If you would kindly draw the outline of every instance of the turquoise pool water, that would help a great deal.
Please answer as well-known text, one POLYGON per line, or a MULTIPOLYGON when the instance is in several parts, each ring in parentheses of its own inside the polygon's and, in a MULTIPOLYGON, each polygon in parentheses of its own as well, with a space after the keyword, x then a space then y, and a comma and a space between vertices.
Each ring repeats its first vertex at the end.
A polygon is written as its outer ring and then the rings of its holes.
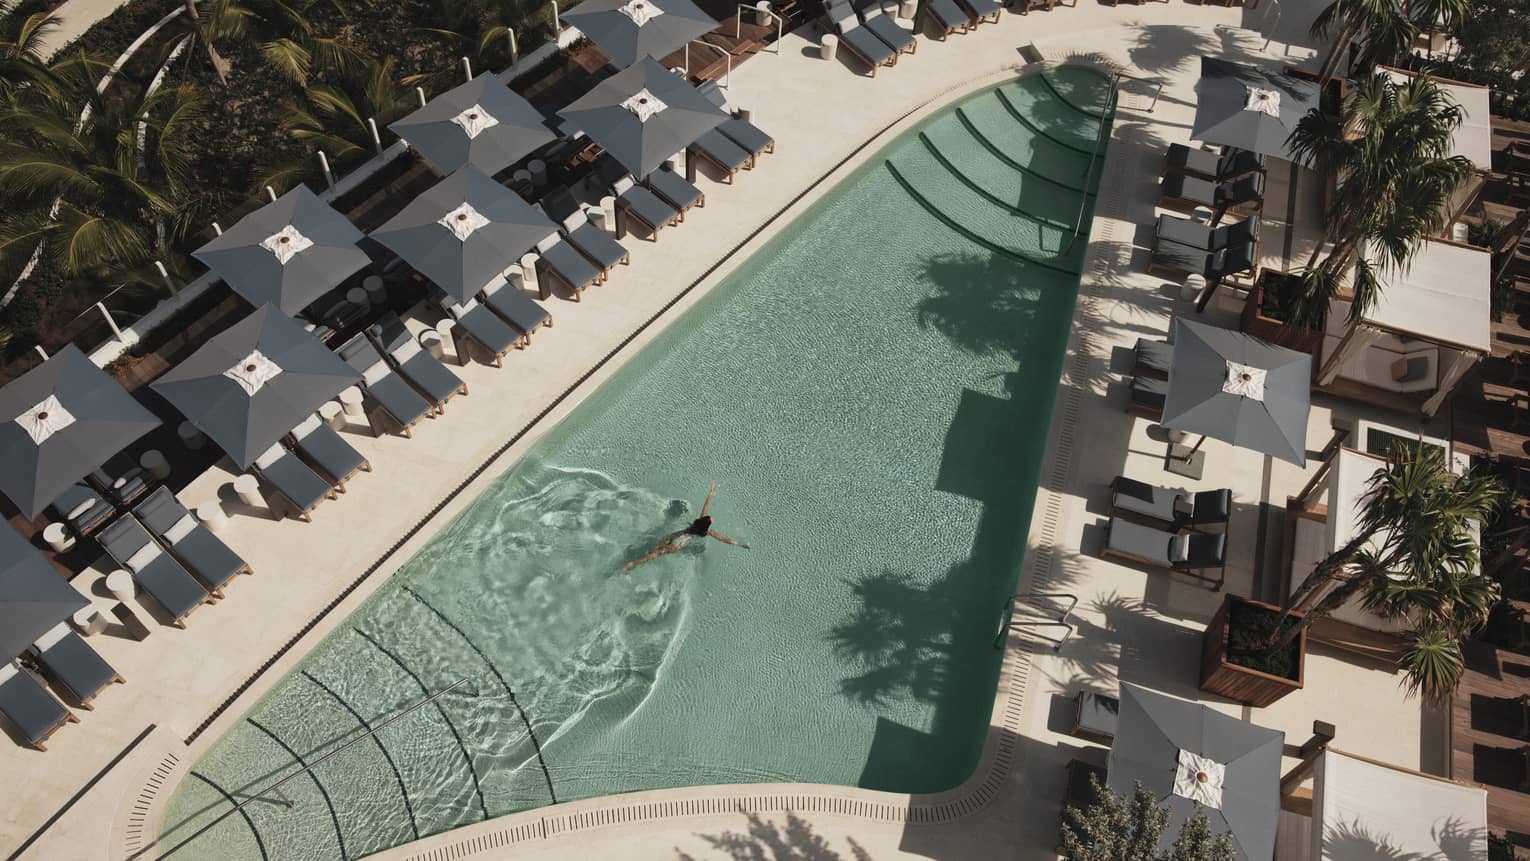
MULTIPOLYGON (((179 788, 161 825, 161 847, 184 859, 349 859, 451 828, 548 803, 646 789, 717 783, 807 781, 907 792, 944 791, 968 778, 985 744, 1001 654, 991 645, 1004 598, 1016 585, 1086 239, 1071 238, 1082 201, 1087 229, 1089 161, 1108 85, 1092 71, 1062 68, 973 95, 896 140, 681 317, 505 473, 210 749, 179 788), (753 547, 695 546, 622 575, 622 564, 693 518, 714 481, 716 530, 753 547), (264 798, 230 815, 230 799, 241 799, 464 678, 466 683, 264 798)), ((772 182, 770 157, 740 182, 772 182)))

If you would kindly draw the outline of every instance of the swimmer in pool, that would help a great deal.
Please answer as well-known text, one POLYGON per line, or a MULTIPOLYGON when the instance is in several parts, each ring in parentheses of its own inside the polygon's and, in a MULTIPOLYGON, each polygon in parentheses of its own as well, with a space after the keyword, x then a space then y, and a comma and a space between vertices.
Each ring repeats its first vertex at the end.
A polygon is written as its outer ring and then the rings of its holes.
POLYGON ((727 544, 749 550, 749 545, 732 540, 712 530, 713 519, 707 513, 711 501, 717 485, 713 484, 704 503, 699 516, 689 527, 666 536, 659 544, 639 558, 626 564, 624 573, 630 572, 633 568, 657 558, 680 550, 696 540, 709 537, 727 544))

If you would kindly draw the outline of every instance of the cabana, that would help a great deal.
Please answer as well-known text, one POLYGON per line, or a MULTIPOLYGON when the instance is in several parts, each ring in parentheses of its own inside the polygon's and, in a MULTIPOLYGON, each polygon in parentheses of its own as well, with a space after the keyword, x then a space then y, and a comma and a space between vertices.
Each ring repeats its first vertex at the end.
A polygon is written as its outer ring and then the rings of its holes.
POLYGON ((1434 416, 1469 369, 1491 349, 1491 255, 1487 250, 1438 239, 1424 242, 1407 271, 1381 270, 1379 295, 1374 306, 1356 326, 1349 322, 1350 302, 1341 297, 1330 307, 1318 365, 1317 387, 1324 392, 1414 414, 1434 416))
POLYGON ((1488 855, 1487 791, 1481 788, 1339 751, 1330 747, 1318 759, 1314 770, 1311 818, 1284 812, 1276 856, 1277 861, 1375 861, 1379 859, 1413 859, 1417 861, 1486 861, 1488 855), (1303 829, 1310 831, 1305 841, 1299 838, 1303 829), (1308 820, 1285 827, 1293 819, 1308 820))
MULTIPOLYGON (((1449 210, 1444 234, 1464 241, 1464 235, 1455 236, 1451 230, 1474 203, 1485 186, 1491 168, 1492 146, 1490 88, 1432 76, 1441 92, 1461 109, 1463 120, 1453 135, 1450 155, 1467 157, 1477 171, 1459 186, 1448 205, 1449 210)), ((1412 79, 1416 73, 1391 67, 1380 67, 1393 81, 1401 83, 1412 79)))

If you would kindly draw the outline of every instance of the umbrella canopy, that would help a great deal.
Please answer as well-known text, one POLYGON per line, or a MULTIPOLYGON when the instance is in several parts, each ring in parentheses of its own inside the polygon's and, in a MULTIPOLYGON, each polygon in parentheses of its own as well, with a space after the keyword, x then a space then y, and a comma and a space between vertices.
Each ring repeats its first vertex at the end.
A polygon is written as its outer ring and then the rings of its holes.
POLYGON ((1173 816, 1161 839, 1161 848, 1170 848, 1182 824, 1199 809, 1205 811, 1213 834, 1230 833, 1239 861, 1272 861, 1280 806, 1279 785, 1284 734, 1245 722, 1195 703, 1181 701, 1124 682, 1120 687, 1120 709, 1108 763, 1107 784, 1114 793, 1129 798, 1138 782, 1169 806, 1173 816))
POLYGON ((537 149, 557 138, 547 125, 545 117, 523 98, 511 90, 495 75, 486 73, 437 96, 423 107, 388 126, 442 173, 450 173, 469 163, 492 176, 537 149))
POLYGON ((1305 464, 1307 423, 1310 407, 1311 355, 1273 345, 1241 333, 1178 318, 1169 374, 1169 382, 1161 425, 1168 428, 1208 436, 1286 460, 1301 466, 1305 464))
POLYGON ((268 304, 218 335, 154 383, 153 388, 173 404, 191 423, 213 440, 243 469, 319 406, 359 380, 358 374, 288 316, 268 304))
POLYGON ((36 516, 72 484, 161 423, 157 418, 72 344, 0 389, 0 489, 28 518, 36 516))
POLYGON ((566 132, 582 131, 606 150, 634 176, 646 177, 665 161, 726 120, 727 116, 682 78, 648 57, 631 67, 607 79, 560 112, 566 132))
POLYGON ((558 231, 555 224, 516 195, 471 165, 461 168, 414 199, 404 210, 370 234, 458 301, 471 297, 539 242, 558 231))
POLYGON ((1191 137, 1211 144, 1228 145, 1282 159, 1293 160, 1286 142, 1301 118, 1319 106, 1319 88, 1317 82, 1203 56, 1196 111, 1191 137))
POLYGON ((296 313, 370 263, 368 256, 356 245, 364 236, 356 227, 306 187, 301 184, 273 202, 248 215, 218 237, 192 253, 254 307, 271 303, 290 315, 296 313))
POLYGON ((0 661, 9 661, 19 655, 43 634, 87 604, 87 600, 68 584, 39 552, 11 528, 0 525, 0 661))
POLYGON ((610 56, 617 67, 625 69, 645 57, 662 58, 720 25, 690 0, 586 0, 562 15, 562 20, 585 34, 610 56))

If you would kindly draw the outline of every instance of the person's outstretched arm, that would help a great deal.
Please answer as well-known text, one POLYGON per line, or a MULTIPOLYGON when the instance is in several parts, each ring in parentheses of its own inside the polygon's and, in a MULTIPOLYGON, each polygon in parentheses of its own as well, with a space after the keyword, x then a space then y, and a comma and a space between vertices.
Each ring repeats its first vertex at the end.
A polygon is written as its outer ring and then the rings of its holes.
POLYGON ((748 544, 732 540, 712 530, 708 530, 708 535, 713 538, 727 544, 740 547, 744 549, 751 549, 748 544))
POLYGON ((702 508, 699 517, 706 517, 711 502, 717 488, 717 484, 715 482, 711 487, 702 508))

